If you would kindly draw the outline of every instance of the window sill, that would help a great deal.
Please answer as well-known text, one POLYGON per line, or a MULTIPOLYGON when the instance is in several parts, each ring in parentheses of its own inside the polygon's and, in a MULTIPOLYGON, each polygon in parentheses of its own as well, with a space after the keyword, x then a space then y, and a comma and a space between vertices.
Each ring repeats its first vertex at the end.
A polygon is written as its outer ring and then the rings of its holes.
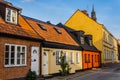
POLYGON ((25 64, 23 65, 4 65, 4 67, 24 67, 28 65, 25 64))

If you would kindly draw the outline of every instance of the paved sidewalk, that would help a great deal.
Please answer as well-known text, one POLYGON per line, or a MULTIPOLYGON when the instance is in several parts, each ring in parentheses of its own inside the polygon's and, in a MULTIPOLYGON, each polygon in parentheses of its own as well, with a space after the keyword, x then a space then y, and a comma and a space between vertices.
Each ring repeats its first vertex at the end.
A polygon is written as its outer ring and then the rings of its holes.
POLYGON ((100 68, 94 68, 90 70, 88 70, 77 72, 74 74, 69 75, 65 76, 58 76, 48 79, 44 79, 47 80, 71 80, 73 78, 81 76, 86 74, 93 73, 97 71, 105 71, 111 69, 112 67, 114 71, 114 67, 119 66, 120 66, 120 63, 111 63, 113 64, 108 64, 107 66, 100 68))
POLYGON ((83 76, 81 75, 92 73, 92 72, 102 70, 99 68, 97 69, 95 68, 91 70, 88 70, 77 72, 74 74, 69 75, 65 76, 60 76, 54 77, 50 79, 44 79, 47 80, 68 80, 79 76, 83 76))

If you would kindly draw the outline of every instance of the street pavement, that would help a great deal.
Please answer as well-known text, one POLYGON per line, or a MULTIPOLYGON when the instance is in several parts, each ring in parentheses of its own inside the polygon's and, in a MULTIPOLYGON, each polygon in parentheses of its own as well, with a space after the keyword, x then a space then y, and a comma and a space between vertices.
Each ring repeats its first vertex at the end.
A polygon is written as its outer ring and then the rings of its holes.
POLYGON ((62 77, 56 77, 52 79, 47 79, 50 80, 120 80, 120 63, 116 64, 109 65, 106 67, 95 69, 85 71, 76 73, 76 74, 68 76, 62 77))
POLYGON ((69 79, 66 80, 120 80, 120 64, 116 64, 111 66, 110 66, 104 69, 104 68, 100 70, 96 71, 98 70, 93 70, 93 72, 91 73, 80 76, 79 76, 69 79))

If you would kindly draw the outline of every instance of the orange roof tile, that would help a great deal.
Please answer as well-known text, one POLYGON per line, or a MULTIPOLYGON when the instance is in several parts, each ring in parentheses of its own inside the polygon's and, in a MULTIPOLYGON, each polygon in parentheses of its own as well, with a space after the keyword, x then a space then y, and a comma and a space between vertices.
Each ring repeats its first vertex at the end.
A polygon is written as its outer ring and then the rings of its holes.
POLYGON ((0 16, 0 33, 10 34, 19 36, 24 37, 38 39, 43 39, 33 30, 32 29, 28 24, 27 26, 27 22, 25 22, 24 18, 21 17, 23 16, 19 16, 19 23, 18 21, 19 25, 15 25, 9 24, 4 22, 0 16))
POLYGON ((34 30, 38 32, 40 36, 41 36, 47 41, 61 43, 65 44, 74 45, 78 46, 78 45, 66 31, 62 28, 49 24, 45 23, 40 21, 38 22, 34 20, 28 19, 26 18, 27 21, 31 26, 34 30), (47 30, 43 30, 37 25, 39 24, 45 27, 46 29, 47 30), (62 33, 61 34, 57 33, 55 29, 53 28, 55 28, 59 29, 62 33))

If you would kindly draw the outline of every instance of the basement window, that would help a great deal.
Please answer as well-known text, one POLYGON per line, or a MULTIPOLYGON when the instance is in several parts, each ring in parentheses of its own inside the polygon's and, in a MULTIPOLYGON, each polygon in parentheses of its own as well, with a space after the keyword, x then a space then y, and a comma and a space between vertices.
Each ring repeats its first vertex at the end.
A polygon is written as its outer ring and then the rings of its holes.
POLYGON ((47 30, 45 26, 38 24, 39 27, 43 30, 47 30))
POLYGON ((61 34, 62 33, 58 28, 54 28, 57 32, 57 33, 61 34))

